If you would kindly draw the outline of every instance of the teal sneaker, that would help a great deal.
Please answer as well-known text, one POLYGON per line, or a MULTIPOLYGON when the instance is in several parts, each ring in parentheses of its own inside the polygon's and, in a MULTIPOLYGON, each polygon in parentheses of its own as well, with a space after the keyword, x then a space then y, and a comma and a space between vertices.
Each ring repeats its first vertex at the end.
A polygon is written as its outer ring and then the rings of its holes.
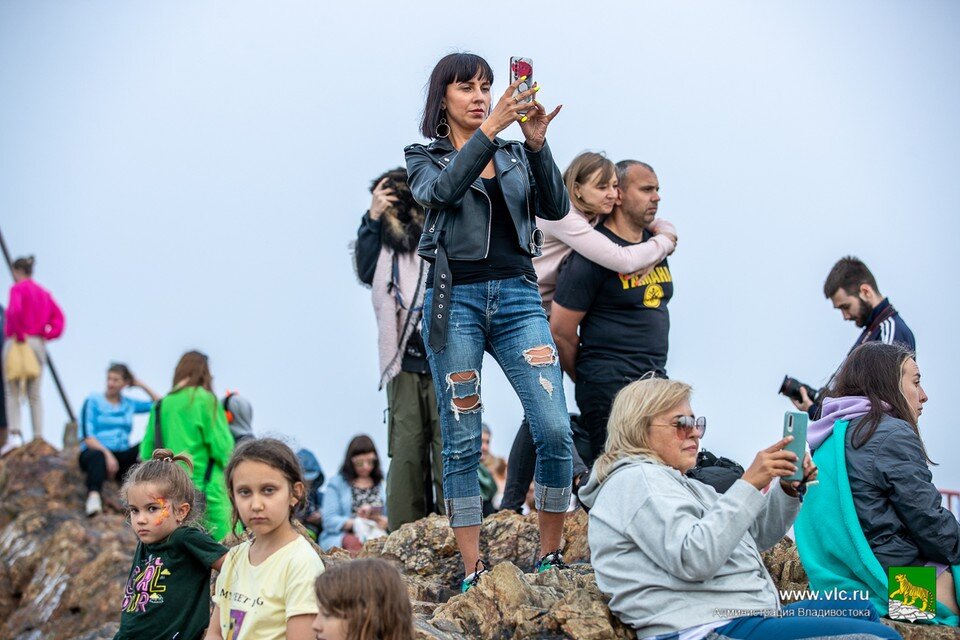
POLYGON ((461 593, 465 593, 479 582, 480 577, 489 571, 487 563, 480 558, 475 565, 475 571, 470 575, 465 577, 461 585, 461 593))
POLYGON ((537 565, 536 573, 542 573, 552 568, 563 569, 570 568, 564 563, 561 549, 558 549, 541 557, 537 565))

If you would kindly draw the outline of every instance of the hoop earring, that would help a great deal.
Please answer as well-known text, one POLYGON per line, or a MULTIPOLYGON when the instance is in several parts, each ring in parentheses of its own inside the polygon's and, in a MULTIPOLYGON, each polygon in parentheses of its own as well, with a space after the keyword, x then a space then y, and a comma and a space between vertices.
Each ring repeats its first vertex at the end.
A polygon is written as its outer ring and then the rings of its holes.
POLYGON ((446 121, 445 117, 441 115, 440 121, 435 128, 435 134, 437 138, 446 138, 450 132, 450 128, 446 121))

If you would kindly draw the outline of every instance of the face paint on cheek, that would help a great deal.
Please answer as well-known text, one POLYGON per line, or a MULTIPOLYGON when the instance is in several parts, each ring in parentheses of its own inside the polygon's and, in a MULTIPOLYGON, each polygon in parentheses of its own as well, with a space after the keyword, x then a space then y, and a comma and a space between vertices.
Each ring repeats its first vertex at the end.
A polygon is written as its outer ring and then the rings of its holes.
POLYGON ((159 497, 155 499, 161 507, 161 510, 155 523, 156 527, 157 526, 161 525, 164 521, 170 517, 169 505, 163 497, 159 497))

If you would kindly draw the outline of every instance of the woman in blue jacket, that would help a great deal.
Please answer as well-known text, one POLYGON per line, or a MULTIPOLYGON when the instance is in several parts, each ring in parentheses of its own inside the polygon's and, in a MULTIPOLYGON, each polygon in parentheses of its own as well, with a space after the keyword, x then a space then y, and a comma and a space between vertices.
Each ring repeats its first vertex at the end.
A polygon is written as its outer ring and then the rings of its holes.
POLYGON ((359 435, 350 440, 344 460, 339 472, 330 480, 324 492, 322 510, 323 529, 318 543, 325 552, 334 547, 340 547, 354 553, 361 549, 363 541, 357 535, 358 519, 371 521, 380 529, 387 530, 385 485, 377 451, 372 439, 365 435, 359 435))
POLYGON ((563 565, 559 550, 565 512, 571 498, 572 440, 557 351, 542 306, 532 257, 540 254, 543 235, 536 226, 535 218, 560 219, 567 213, 570 201, 546 139, 547 128, 561 107, 549 113, 534 98, 540 87, 520 89, 529 70, 518 70, 518 78, 493 105, 491 94, 494 73, 486 61, 473 54, 450 54, 439 61, 430 77, 421 133, 433 143, 409 145, 405 151, 410 188, 415 199, 427 212, 418 254, 431 263, 424 303, 423 337, 434 380, 443 442, 443 485, 446 508, 464 564, 463 591, 475 585, 480 575, 479 541, 482 512, 478 474, 481 443, 481 366, 484 350, 495 358, 518 393, 536 445, 535 497, 541 536, 540 570, 563 565), (522 144, 501 139, 497 135, 517 121, 525 138, 522 144))

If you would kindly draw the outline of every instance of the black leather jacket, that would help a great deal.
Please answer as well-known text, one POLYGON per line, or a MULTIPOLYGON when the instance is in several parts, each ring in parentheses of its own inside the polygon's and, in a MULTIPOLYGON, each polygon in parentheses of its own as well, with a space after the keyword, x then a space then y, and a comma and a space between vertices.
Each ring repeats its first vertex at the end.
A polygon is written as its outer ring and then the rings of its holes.
POLYGON ((546 142, 538 153, 520 143, 497 138, 492 142, 479 128, 458 153, 445 137, 428 145, 414 144, 405 148, 409 186, 413 196, 426 210, 426 219, 418 250, 419 255, 429 260, 435 259, 441 236, 448 258, 458 260, 481 260, 488 255, 491 224, 491 204, 480 179, 480 174, 492 157, 500 185, 517 231, 519 245, 532 256, 539 256, 543 233, 536 228, 535 216, 550 220, 561 219, 569 210, 569 201, 562 177, 546 142))

